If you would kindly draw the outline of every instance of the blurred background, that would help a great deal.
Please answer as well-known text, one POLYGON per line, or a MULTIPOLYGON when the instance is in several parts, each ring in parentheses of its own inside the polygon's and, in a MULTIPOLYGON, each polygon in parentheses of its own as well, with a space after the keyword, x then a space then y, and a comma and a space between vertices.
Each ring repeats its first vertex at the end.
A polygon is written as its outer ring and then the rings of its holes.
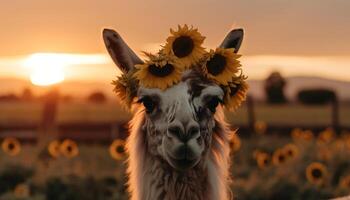
POLYGON ((111 82, 120 74, 105 50, 101 35, 102 29, 107 27, 117 30, 137 54, 143 51, 156 52, 169 34, 169 28, 176 28, 178 24, 188 24, 198 28, 206 38, 204 45, 208 48, 215 48, 230 29, 240 27, 245 29, 245 38, 240 52, 243 56, 241 61, 250 86, 248 99, 237 112, 225 114, 233 129, 238 128, 237 136, 232 139, 232 170, 233 180, 232 189, 237 199, 326 199, 348 195, 350 191, 350 28, 350 2, 346 0, 315 0, 305 1, 267 0, 263 1, 255 0, 217 1, 209 0, 173 1, 151 0, 146 2, 110 0, 103 1, 83 0, 52 0, 14 0, 0 2, 0 146, 0 199, 48 199, 52 200, 97 199, 127 199, 125 188, 125 156, 123 146, 127 134, 126 125, 132 114, 124 110, 116 100, 111 82))

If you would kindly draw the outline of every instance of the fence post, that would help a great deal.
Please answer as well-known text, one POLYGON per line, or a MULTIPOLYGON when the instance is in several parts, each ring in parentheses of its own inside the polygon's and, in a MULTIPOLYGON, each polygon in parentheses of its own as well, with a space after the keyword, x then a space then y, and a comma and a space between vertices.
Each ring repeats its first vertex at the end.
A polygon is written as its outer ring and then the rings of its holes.
POLYGON ((254 105, 254 101, 252 97, 251 96, 247 96, 247 108, 248 124, 249 128, 252 132, 253 134, 254 130, 254 128, 256 117, 255 119, 254 105))
POLYGON ((56 132, 55 128, 56 122, 57 110, 58 106, 59 94, 57 89, 53 89, 44 97, 43 102, 43 108, 41 118, 40 130, 38 136, 38 142, 39 146, 41 145, 45 145, 45 144, 50 138, 55 136, 56 132))
POLYGON ((338 98, 336 97, 331 101, 332 113, 332 126, 334 130, 338 135, 340 131, 339 128, 340 130, 339 121, 339 105, 338 98))

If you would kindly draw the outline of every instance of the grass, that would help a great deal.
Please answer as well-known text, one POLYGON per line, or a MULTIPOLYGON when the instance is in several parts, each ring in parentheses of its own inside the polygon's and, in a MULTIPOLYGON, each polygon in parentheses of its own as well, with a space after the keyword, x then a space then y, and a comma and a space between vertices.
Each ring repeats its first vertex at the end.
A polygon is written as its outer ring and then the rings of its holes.
MULTIPOLYGON (((305 125, 318 126, 323 125, 328 127, 331 123, 331 110, 330 106, 308 106, 297 104, 276 105, 258 104, 255 106, 256 118, 257 120, 264 121, 268 124, 280 125, 305 126, 305 125)), ((242 106, 236 113, 227 113, 227 118, 231 123, 240 125, 247 123, 248 116, 247 115, 246 106, 242 106)), ((349 127, 350 125, 350 104, 341 104, 339 111, 339 117, 341 125, 349 127)))
MULTIPOLYGON (((258 120, 264 121, 268 124, 281 125, 287 125, 302 126, 306 125, 313 126, 329 126, 331 123, 331 110, 330 106, 306 106, 297 104, 275 105, 258 104, 255 106, 256 118, 258 120)), ((131 115, 116 103, 97 104, 79 103, 63 103, 59 105, 57 116, 58 123, 75 122, 89 122, 94 123, 119 121, 124 122, 129 120, 131 115)), ((39 103, 0 103, 0 124, 21 123, 39 123, 41 119, 41 113, 44 107, 39 103)), ((244 105, 234 113, 227 113, 227 118, 230 123, 237 125, 242 125, 247 124, 247 116, 246 107, 244 105)), ((342 126, 350 127, 350 104, 341 104, 339 111, 339 118, 342 126)))
POLYGON ((41 117, 42 110, 42 106, 40 103, 20 102, 1 102, 0 105, 0 125, 12 124, 17 123, 26 123, 30 124, 33 123, 37 123, 40 121, 41 117))

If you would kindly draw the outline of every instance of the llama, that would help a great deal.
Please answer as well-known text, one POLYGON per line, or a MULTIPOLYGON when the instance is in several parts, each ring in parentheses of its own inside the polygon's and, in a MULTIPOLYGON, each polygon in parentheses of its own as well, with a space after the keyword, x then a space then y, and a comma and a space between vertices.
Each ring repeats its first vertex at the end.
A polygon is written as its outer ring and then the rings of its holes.
MULTIPOLYGON (((128 187, 131 200, 224 200, 233 199, 229 186, 230 178, 229 170, 230 166, 230 148, 229 141, 234 133, 230 130, 229 125, 225 122, 222 102, 224 97, 224 90, 219 85, 209 80, 196 70, 188 69, 183 73, 180 81, 164 90, 157 88, 149 88, 141 86, 136 88, 135 97, 137 101, 133 103, 134 116, 130 122, 129 135, 126 144, 127 159, 128 187)), ((103 36, 106 47, 114 62, 124 74, 134 70, 136 65, 144 63, 128 46, 116 31, 109 29, 104 29, 103 36)), ((235 53, 239 50, 243 37, 243 29, 237 29, 230 31, 219 47, 224 49, 233 48, 235 53)))

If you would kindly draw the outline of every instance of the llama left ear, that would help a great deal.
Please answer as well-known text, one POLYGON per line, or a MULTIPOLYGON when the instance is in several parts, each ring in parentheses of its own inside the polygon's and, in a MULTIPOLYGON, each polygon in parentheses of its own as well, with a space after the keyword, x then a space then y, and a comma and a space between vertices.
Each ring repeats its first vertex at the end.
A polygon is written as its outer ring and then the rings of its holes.
POLYGON ((111 57, 114 62, 123 72, 127 72, 133 69, 135 64, 142 64, 143 62, 126 43, 122 38, 116 31, 109 29, 104 29, 103 32, 103 37, 105 45, 111 57))
POLYGON ((222 48, 233 48, 235 49, 234 52, 237 53, 240 47, 243 40, 244 33, 243 29, 234 29, 229 32, 219 47, 222 48))

